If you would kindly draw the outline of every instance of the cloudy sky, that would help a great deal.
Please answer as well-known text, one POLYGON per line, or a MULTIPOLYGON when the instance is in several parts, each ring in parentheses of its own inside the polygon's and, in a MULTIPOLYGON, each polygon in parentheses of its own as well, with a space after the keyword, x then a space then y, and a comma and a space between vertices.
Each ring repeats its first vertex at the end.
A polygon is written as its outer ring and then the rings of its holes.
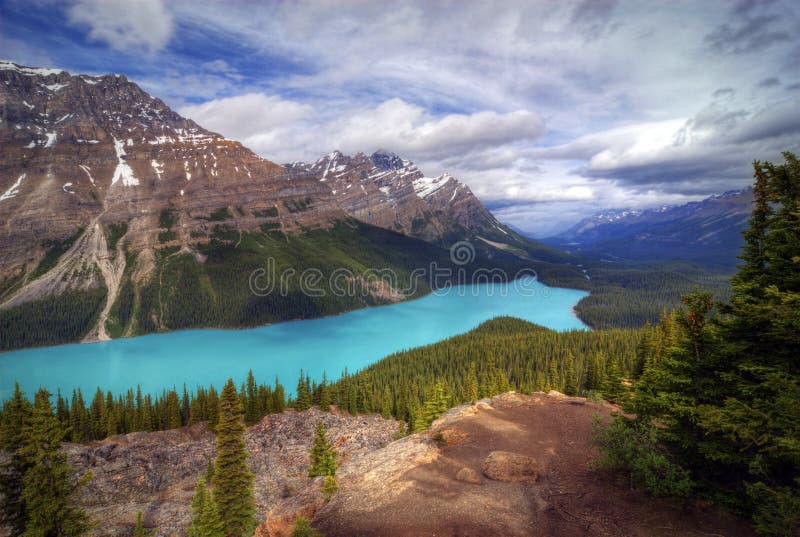
POLYGON ((782 150, 800 150, 800 7, 795 1, 637 1, 611 0, 499 2, 426 1, 412 2, 339 1, 254 3, 142 0, 0 0, 0 56, 21 63, 87 73, 121 72, 202 126, 239 140, 263 156, 278 162, 311 161, 336 148, 348 154, 386 148, 416 162, 428 176, 447 171, 466 182, 500 219, 539 237, 549 235, 602 208, 680 203, 749 184, 753 159, 778 160, 782 150))

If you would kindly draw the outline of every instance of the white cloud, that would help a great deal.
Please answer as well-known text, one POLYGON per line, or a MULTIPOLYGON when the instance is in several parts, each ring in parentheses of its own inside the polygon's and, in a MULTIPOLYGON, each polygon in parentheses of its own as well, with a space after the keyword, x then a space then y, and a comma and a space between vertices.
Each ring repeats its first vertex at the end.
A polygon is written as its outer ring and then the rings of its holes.
MULTIPOLYGON (((385 147, 417 162, 428 175, 448 171, 467 182, 481 198, 497 204, 521 203, 527 215, 545 202, 573 209, 549 212, 541 225, 567 221, 580 206, 586 211, 621 205, 650 205, 699 197, 749 183, 751 160, 779 158, 779 150, 796 149, 800 122, 797 94, 789 94, 798 50, 798 9, 788 0, 761 4, 746 13, 725 0, 689 3, 600 0, 569 0, 557 3, 510 0, 500 7, 484 2, 440 3, 414 0, 391 6, 381 2, 326 3, 309 0, 253 6, 250 2, 198 3, 192 0, 172 0, 169 5, 180 29, 226 41, 248 51, 247 59, 198 51, 172 72, 173 64, 148 77, 145 86, 206 127, 236 139, 274 161, 313 160, 335 148, 351 154, 385 147), (740 30, 754 30, 746 22, 755 21, 781 38, 770 40, 768 54, 736 49, 740 30), (758 82, 780 78, 781 85, 758 82)), ((110 31, 119 12, 92 19, 86 13, 80 21, 90 25, 95 39, 154 50, 170 37, 129 39, 126 33, 147 35, 154 29, 136 22, 135 31, 110 31)))
POLYGON ((173 32, 173 19, 161 0, 78 0, 68 11, 69 22, 74 25, 89 26, 88 36, 91 40, 104 42, 115 49, 123 51, 135 51, 144 49, 151 55, 167 45, 173 32))
POLYGON ((184 106, 178 111, 183 115, 196 121, 205 127, 235 139, 246 140, 261 134, 268 134, 272 131, 286 128, 311 116, 314 111, 312 106, 258 93, 252 93, 239 96, 208 101, 202 104, 184 106))
POLYGON ((544 123, 535 113, 522 110, 506 113, 483 111, 470 114, 447 114, 435 117, 420 107, 394 98, 373 107, 364 107, 333 113, 298 102, 262 94, 250 94, 237 97, 213 100, 202 104, 182 107, 179 112, 206 127, 243 142, 261 155, 279 162, 313 160, 335 148, 349 153, 373 151, 383 147, 414 160, 441 160, 456 154, 463 155, 516 142, 536 139, 545 133, 544 123))

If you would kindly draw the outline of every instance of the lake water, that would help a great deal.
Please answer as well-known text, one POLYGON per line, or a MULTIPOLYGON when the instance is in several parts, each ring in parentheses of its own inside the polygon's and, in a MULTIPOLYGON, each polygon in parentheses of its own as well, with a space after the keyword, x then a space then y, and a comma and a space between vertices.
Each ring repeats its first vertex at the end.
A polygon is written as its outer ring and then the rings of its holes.
POLYGON ((282 323, 258 328, 239 330, 191 330, 87 344, 74 344, 17 351, 0 354, 0 400, 10 397, 16 380, 29 397, 41 386, 54 393, 58 387, 65 396, 78 386, 89 399, 98 386, 117 394, 141 384, 143 392, 160 393, 162 389, 185 384, 190 388, 214 384, 219 389, 230 376, 239 384, 251 368, 258 382, 272 382, 277 374, 289 393, 294 391, 300 367, 318 381, 325 370, 329 379, 336 379, 345 368, 354 372, 394 352, 435 342, 466 332, 492 317, 504 315, 515 316, 556 330, 583 329, 587 328, 573 313, 573 306, 588 293, 582 291, 549 287, 530 279, 504 284, 488 284, 454 287, 416 300, 385 306, 363 309, 332 317, 282 323))

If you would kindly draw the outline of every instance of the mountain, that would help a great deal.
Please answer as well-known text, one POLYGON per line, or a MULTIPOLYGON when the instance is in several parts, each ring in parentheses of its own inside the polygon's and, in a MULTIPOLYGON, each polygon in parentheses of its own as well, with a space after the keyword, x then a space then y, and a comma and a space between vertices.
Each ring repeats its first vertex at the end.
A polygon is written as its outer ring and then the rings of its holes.
POLYGON ((411 236, 446 246, 472 235, 499 238, 508 234, 508 229, 497 221, 472 193, 467 186, 446 173, 436 177, 425 177, 415 164, 388 151, 380 150, 370 156, 360 153, 351 158, 335 151, 321 158, 312 164, 297 163, 290 165, 290 169, 307 171, 329 185, 339 204, 348 214, 365 222, 411 236))
POLYGON ((546 239, 546 243, 572 252, 602 257, 609 260, 654 261, 678 259, 727 269, 734 268, 743 240, 741 234, 748 222, 752 209, 752 188, 727 192, 678 206, 664 206, 654 209, 630 209, 608 210, 584 219, 567 231, 554 238, 546 239))
MULTIPOLYGON (((121 75, 89 76, 0 62, 0 145, 0 332, 0 350, 83 339, 93 340, 199 326, 250 326, 289 319, 319 316, 408 298, 398 290, 411 287, 412 272, 435 261, 441 266, 454 266, 446 247, 460 240, 471 240, 475 251, 467 270, 488 266, 514 270, 538 262, 543 277, 556 278, 561 272, 575 280, 575 269, 559 267, 563 254, 522 237, 498 223, 467 187, 448 175, 428 179, 410 163, 386 151, 346 158, 336 151, 312 164, 278 165, 180 115, 121 75), (312 296, 304 291, 298 275, 310 267, 331 275, 338 267, 351 271, 348 283, 360 291, 349 296, 312 296), (298 273, 280 292, 262 296, 253 292, 251 277, 271 263, 277 272, 293 268, 298 273), (362 275, 368 268, 391 269, 397 277, 392 283, 373 281, 362 275)), ((420 296, 431 289, 423 281, 409 296, 420 296)))
POLYGON ((328 185, 341 208, 351 216, 367 223, 448 248, 458 241, 469 241, 479 253, 492 258, 499 251, 509 252, 523 258, 559 263, 567 259, 562 253, 526 238, 497 220, 483 205, 466 185, 447 173, 434 177, 426 177, 414 163, 386 150, 379 150, 369 156, 361 152, 351 157, 335 151, 310 164, 299 162, 285 165, 291 173, 311 174, 320 182, 328 185))

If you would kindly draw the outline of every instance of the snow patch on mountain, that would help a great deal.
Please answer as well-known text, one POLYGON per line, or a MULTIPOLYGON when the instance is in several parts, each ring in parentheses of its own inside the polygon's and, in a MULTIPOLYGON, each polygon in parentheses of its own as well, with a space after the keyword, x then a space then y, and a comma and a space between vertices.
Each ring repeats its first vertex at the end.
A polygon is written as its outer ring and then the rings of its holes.
POLYGON ((124 148, 124 141, 113 138, 115 150, 117 155, 118 163, 111 181, 112 187, 118 180, 122 179, 123 186, 135 186, 139 185, 139 180, 134 176, 133 171, 123 158, 126 154, 124 148))
POLYGON ((16 182, 0 197, 0 201, 12 198, 19 193, 19 188, 21 185, 23 178, 24 180, 26 176, 25 172, 18 177, 16 182))
POLYGON ((413 184, 415 192, 420 198, 425 198, 433 194, 442 188, 453 178, 449 174, 445 173, 435 178, 422 177, 414 180, 413 184))

